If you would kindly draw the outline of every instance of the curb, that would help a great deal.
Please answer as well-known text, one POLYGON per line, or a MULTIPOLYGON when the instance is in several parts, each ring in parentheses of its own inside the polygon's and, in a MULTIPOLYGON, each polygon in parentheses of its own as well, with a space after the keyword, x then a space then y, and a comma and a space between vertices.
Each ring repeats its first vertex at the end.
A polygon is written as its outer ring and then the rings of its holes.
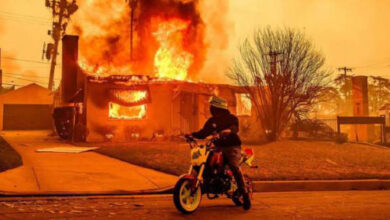
MULTIPOLYGON (((307 191, 339 191, 362 190, 390 190, 390 180, 372 179, 368 179, 366 180, 306 180, 300 181, 254 181, 253 184, 254 192, 284 192, 307 191)), ((71 197, 82 196, 106 196, 129 195, 148 195, 171 194, 173 193, 173 187, 165 187, 167 188, 153 189, 149 190, 129 191, 120 190, 93 192, 94 191, 78 192, 50 191, 46 192, 8 192, 0 191, 0 197, 46 197, 67 196, 71 197)))
POLYGON ((337 191, 360 190, 390 190, 390 180, 372 179, 365 180, 320 180, 298 181, 253 181, 254 192, 281 192, 304 191, 337 191))
POLYGON ((62 196, 67 197, 90 196, 105 196, 128 195, 151 195, 168 194, 172 194, 173 192, 173 187, 165 187, 165 188, 145 190, 130 191, 124 190, 101 191, 76 191, 72 192, 60 191, 51 191, 29 192, 10 192, 0 191, 0 198, 5 197, 53 197, 62 196))

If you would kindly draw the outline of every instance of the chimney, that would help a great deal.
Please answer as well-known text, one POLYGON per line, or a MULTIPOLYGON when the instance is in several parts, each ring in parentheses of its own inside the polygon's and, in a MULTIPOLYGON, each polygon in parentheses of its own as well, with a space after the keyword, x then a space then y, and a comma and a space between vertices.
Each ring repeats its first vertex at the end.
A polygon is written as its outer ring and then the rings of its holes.
POLYGON ((61 86, 62 102, 70 102, 72 97, 75 95, 78 89, 77 85, 78 79, 78 43, 79 37, 72 35, 65 35, 62 40, 62 75, 61 86))

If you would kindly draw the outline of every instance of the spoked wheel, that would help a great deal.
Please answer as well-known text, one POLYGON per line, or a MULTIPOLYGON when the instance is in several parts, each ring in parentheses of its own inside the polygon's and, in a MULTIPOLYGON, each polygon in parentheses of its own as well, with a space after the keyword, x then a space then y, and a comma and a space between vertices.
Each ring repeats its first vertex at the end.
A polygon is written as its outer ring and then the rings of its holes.
POLYGON ((192 180, 187 178, 181 178, 176 184, 174 190, 173 196, 175 205, 178 210, 185 214, 189 214, 194 212, 199 207, 201 200, 202 193, 201 192, 201 187, 199 186, 195 189, 192 188, 192 180))
MULTIPOLYGON (((253 187, 252 180, 248 177, 250 176, 244 175, 244 180, 247 191, 249 195, 249 198, 252 199, 253 193, 253 187)), ((238 189, 233 193, 232 200, 236 206, 242 206, 243 204, 243 197, 239 191, 238 189)))

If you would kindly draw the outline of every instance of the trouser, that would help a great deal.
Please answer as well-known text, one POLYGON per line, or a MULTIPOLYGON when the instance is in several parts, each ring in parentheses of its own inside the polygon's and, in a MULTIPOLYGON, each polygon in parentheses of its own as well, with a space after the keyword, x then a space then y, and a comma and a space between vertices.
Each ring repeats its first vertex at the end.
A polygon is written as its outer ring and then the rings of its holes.
POLYGON ((238 189, 240 193, 245 193, 246 191, 244 179, 240 167, 241 154, 241 150, 239 146, 234 146, 230 147, 218 147, 218 150, 222 152, 225 162, 229 167, 232 172, 235 179, 237 183, 238 189))

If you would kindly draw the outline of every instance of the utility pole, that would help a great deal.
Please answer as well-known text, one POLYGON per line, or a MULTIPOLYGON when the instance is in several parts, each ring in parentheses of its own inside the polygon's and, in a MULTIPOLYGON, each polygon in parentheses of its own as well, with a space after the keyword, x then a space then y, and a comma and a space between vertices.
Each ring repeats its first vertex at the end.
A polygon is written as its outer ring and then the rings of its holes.
POLYGON ((49 53, 51 56, 51 65, 48 86, 49 90, 53 90, 54 78, 59 42, 64 34, 65 34, 66 28, 70 19, 70 16, 76 12, 78 8, 77 3, 76 5, 76 0, 72 0, 72 2, 68 2, 68 0, 45 0, 45 6, 53 11, 52 12, 53 21, 52 26, 52 30, 49 30, 48 34, 51 35, 54 41, 54 45, 49 48, 48 46, 47 50, 50 50, 49 53))
POLYGON ((338 71, 342 72, 340 71, 345 72, 341 75, 343 75, 344 81, 344 93, 346 100, 347 98, 348 89, 347 86, 347 72, 352 72, 352 68, 350 68, 343 66, 345 67, 340 67, 339 66, 338 71))
POLYGON ((132 62, 133 58, 133 46, 134 24, 134 13, 138 4, 138 0, 125 0, 128 2, 130 10, 131 10, 130 13, 130 58, 132 62))

